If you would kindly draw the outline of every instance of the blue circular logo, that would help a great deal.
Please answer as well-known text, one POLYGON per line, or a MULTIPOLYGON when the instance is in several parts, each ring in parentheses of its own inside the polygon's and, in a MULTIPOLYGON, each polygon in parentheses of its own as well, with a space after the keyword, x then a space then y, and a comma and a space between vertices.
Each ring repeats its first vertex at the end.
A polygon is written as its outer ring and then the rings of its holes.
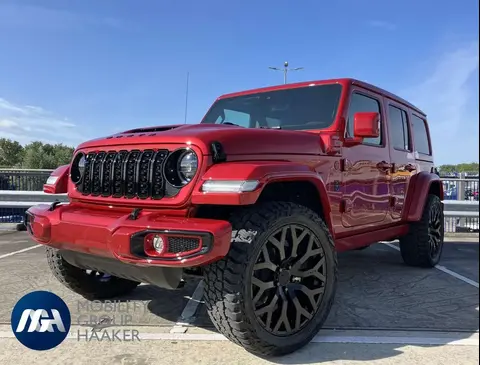
POLYGON ((11 324, 13 332, 18 340, 25 346, 34 350, 48 350, 54 348, 64 341, 69 332, 71 324, 71 316, 69 308, 61 298, 52 292, 44 291, 36 291, 25 295, 17 302, 13 309, 11 316, 11 324))

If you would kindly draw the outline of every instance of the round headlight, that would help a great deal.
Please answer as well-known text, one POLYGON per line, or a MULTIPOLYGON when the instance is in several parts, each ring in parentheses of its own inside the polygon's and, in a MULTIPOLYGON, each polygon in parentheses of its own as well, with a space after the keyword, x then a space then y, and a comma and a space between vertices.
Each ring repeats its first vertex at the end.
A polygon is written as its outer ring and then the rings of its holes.
POLYGON ((178 189, 188 184, 194 177, 198 168, 198 158, 194 151, 190 149, 181 148, 171 153, 165 162, 164 169, 164 176, 170 185, 178 189))
POLYGON ((84 154, 80 152, 75 157, 72 163, 71 168, 71 178, 72 182, 76 184, 80 183, 83 177, 85 169, 86 159, 86 158, 84 154))
POLYGON ((185 183, 190 182, 193 177, 194 177, 198 167, 198 159, 196 155, 193 151, 188 151, 179 159, 178 166, 178 172, 180 176, 181 180, 185 181, 185 183))

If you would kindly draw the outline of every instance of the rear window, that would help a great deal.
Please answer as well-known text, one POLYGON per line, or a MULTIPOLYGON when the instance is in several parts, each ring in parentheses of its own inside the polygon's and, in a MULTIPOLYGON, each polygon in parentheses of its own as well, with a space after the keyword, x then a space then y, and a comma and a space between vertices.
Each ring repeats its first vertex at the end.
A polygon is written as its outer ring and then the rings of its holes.
POLYGON ((412 114, 412 122, 414 138, 415 148, 415 152, 426 155, 431 155, 431 150, 425 121, 417 116, 412 114))

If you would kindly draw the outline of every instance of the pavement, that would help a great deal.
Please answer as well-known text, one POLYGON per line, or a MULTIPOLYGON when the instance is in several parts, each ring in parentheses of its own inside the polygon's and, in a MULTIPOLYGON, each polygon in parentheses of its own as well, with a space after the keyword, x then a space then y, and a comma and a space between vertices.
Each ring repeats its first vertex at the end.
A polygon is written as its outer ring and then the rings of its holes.
POLYGON ((53 278, 46 263, 43 248, 30 240, 25 232, 0 232, 0 349, 0 364, 19 364, 38 363, 59 364, 243 364, 450 364, 479 364, 479 238, 448 238, 440 265, 434 269, 418 269, 405 266, 402 262, 396 243, 376 244, 365 250, 339 254, 339 285, 334 306, 324 326, 312 343, 296 353, 280 358, 262 359, 229 342, 215 331, 202 302, 202 281, 190 280, 182 290, 169 291, 142 284, 129 297, 121 297, 124 308, 100 304, 96 307, 66 289, 53 278), (69 306, 72 317, 71 336, 55 349, 42 352, 27 349, 15 339, 10 326, 11 311, 16 302, 24 295, 35 290, 49 290, 60 296, 69 306), (91 338, 91 326, 108 334, 116 330, 136 331, 140 341, 110 341, 105 337, 101 340, 91 338), (108 316, 110 322, 93 325, 108 316))

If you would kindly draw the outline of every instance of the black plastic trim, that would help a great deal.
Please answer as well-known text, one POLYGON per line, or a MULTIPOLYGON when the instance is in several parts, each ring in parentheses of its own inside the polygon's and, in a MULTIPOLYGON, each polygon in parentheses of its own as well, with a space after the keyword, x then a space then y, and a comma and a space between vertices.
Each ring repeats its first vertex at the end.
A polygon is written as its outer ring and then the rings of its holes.
POLYGON ((189 259, 195 257, 206 254, 213 248, 214 238, 211 233, 202 231, 165 230, 145 230, 133 234, 130 240, 130 253, 137 258, 145 259, 147 258, 153 261, 173 261, 173 262, 185 259, 189 259), (197 252, 185 256, 171 257, 155 257, 147 255, 144 250, 144 239, 145 235, 155 233, 167 236, 174 236, 178 235, 186 237, 200 238, 202 243, 202 248, 197 252))
POLYGON ((212 153, 212 159, 214 163, 219 163, 228 161, 227 160, 227 156, 221 143, 217 141, 213 141, 210 146, 212 153))

